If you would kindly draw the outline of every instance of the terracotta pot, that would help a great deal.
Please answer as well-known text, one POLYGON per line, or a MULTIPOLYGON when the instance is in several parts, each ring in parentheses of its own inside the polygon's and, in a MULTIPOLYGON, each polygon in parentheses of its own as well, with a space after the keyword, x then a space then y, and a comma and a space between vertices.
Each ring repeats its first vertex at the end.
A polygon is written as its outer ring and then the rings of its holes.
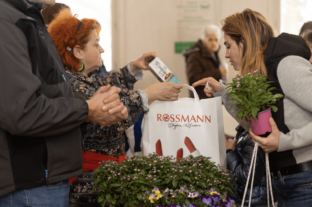
POLYGON ((251 119, 251 128, 254 134, 257 135, 266 135, 264 134, 269 133, 272 131, 271 126, 269 122, 269 118, 272 117, 271 110, 271 108, 270 108, 266 110, 258 113, 258 119, 256 122, 252 116, 251 119))

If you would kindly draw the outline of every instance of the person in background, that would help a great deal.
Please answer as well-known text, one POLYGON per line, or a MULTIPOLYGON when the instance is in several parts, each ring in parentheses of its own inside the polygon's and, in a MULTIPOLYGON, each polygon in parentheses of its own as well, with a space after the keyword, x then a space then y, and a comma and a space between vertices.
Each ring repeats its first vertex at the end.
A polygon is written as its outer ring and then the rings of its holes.
POLYGON ((56 3, 52 6, 48 7, 41 10, 41 14, 47 27, 48 27, 51 22, 52 22, 55 17, 60 11, 64 9, 69 9, 70 11, 70 7, 65 4, 61 3, 56 3))
MULTIPOLYGON (((312 202, 312 140, 311 136, 312 132, 312 95, 310 86, 312 81, 312 66, 309 60, 311 56, 310 49, 301 36, 284 33, 280 34, 278 37, 274 37, 273 29, 264 16, 258 12, 248 9, 240 13, 236 13, 227 17, 223 22, 223 27, 226 50, 226 57, 229 58, 234 69, 244 76, 249 73, 258 73, 264 75, 270 80, 273 87, 272 94, 284 94, 283 98, 277 101, 275 105, 279 111, 272 112, 272 116, 269 120, 272 130, 271 134, 265 138, 255 135, 250 128, 250 123, 243 120, 239 123, 245 130, 249 129, 249 133, 254 142, 258 142, 260 147, 269 155, 270 170, 273 177, 272 182, 274 187, 278 194, 278 207, 310 206, 312 202)), ((222 96, 222 100, 226 108, 231 115, 236 118, 238 111, 232 101, 229 101, 229 97, 225 85, 221 84, 216 80, 208 77, 201 80, 193 85, 205 85, 208 81, 213 90, 205 89, 207 96, 222 96)))
POLYGON ((177 100, 182 86, 181 84, 165 82, 155 84, 144 90, 133 91, 134 83, 143 77, 142 69, 146 70, 151 69, 145 64, 148 60, 157 56, 154 52, 147 53, 143 54, 140 58, 130 63, 121 69, 115 72, 110 72, 103 80, 92 72, 102 64, 101 55, 104 51, 99 42, 100 25, 96 20, 90 19, 84 19, 80 20, 66 10, 62 10, 51 23, 48 29, 56 47, 65 65, 67 74, 70 78, 72 84, 73 90, 80 93, 86 100, 90 99, 97 90, 102 86, 110 84, 121 88, 120 98, 127 108, 129 115, 128 119, 118 123, 109 127, 102 126, 95 123, 88 123, 81 126, 83 138, 82 146, 83 150, 83 174, 77 180, 71 179, 71 202, 76 203, 79 199, 79 193, 87 193, 93 190, 93 185, 84 181, 86 177, 91 177, 95 175, 91 172, 99 166, 99 162, 111 160, 119 162, 125 160, 126 144, 126 139, 125 130, 136 122, 142 114, 148 112, 148 105, 155 100, 159 100, 172 101, 177 100))
POLYGON ((88 100, 83 99, 73 91, 68 76, 65 71, 62 60, 58 54, 41 16, 40 10, 54 4, 55 0, 33 0, 37 3, 21 0, 0 0, 0 54, 1 72, 0 81, 3 88, 0 93, 1 98, 0 107, 0 207, 14 206, 19 207, 26 206, 63 207, 68 206, 69 199, 68 194, 69 190, 68 179, 82 173, 81 133, 80 125, 86 122, 98 123, 103 126, 110 126, 128 118, 127 108, 123 105, 119 97, 120 88, 108 86, 102 87, 88 100), (108 112, 113 109, 113 113, 108 112))
MULTIPOLYGON (((185 58, 186 66, 186 73, 189 85, 191 85, 197 81, 202 79, 204 77, 212 77, 219 81, 219 80, 226 79, 227 71, 226 67, 220 67, 220 60, 218 54, 220 46, 219 42, 221 35, 221 31, 219 27, 212 24, 208 24, 204 29, 202 33, 201 39, 198 40, 196 44, 193 45, 190 49, 186 50, 183 54, 185 58)), ((204 86, 197 86, 195 89, 198 94, 200 99, 207 98, 204 92, 204 86)), ((190 91, 190 97, 193 97, 193 93, 190 91)))

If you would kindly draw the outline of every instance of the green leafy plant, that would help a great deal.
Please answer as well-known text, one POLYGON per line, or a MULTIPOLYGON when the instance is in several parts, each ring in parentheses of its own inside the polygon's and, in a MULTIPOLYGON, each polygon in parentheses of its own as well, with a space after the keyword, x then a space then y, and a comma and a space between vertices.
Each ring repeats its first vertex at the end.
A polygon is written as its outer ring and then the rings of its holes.
POLYGON ((99 194, 98 201, 103 207, 107 201, 112 206, 137 206, 144 205, 144 197, 146 193, 155 187, 162 189, 170 188, 171 189, 178 189, 183 186, 193 187, 197 191, 208 192, 212 188, 221 193, 232 193, 232 176, 229 172, 224 171, 208 158, 203 156, 195 157, 191 156, 180 159, 180 162, 176 162, 176 158, 170 157, 158 156, 156 153, 148 156, 134 156, 120 164, 115 162, 103 162, 98 169, 95 170, 97 177, 94 182, 96 191, 99 194))
POLYGON ((275 88, 269 85, 274 81, 267 81, 267 78, 263 75, 258 74, 256 70, 253 74, 248 74, 244 76, 238 75, 233 78, 233 82, 227 84, 228 95, 230 96, 230 100, 234 101, 234 103, 239 112, 238 111, 237 119, 241 120, 246 117, 249 122, 252 116, 257 122, 257 117, 259 112, 263 111, 271 107, 272 111, 276 112, 279 109, 274 105, 278 99, 283 98, 283 94, 276 94, 274 95, 270 92, 275 88))

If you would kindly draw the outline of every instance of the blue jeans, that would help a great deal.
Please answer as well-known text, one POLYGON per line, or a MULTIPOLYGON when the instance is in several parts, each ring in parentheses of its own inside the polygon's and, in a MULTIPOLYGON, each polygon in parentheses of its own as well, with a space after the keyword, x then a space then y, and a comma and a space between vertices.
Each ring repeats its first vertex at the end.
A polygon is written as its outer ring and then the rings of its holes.
POLYGON ((69 185, 68 180, 58 183, 39 187, 35 188, 22 190, 18 190, 4 196, 0 197, 0 207, 29 207, 27 206, 36 207, 69 207, 69 185))
POLYGON ((283 176, 280 175, 275 178, 272 180, 273 186, 276 190, 278 193, 278 207, 305 207, 312 206, 312 170, 308 170, 310 171, 307 171, 295 174, 283 176))

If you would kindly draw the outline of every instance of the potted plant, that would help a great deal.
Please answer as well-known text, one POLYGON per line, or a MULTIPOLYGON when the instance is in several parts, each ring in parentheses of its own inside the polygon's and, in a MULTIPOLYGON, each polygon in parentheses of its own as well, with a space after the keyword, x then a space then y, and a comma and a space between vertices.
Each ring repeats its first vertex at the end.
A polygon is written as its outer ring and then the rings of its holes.
POLYGON ((253 74, 249 73, 244 76, 238 74, 235 78, 234 76, 232 83, 227 84, 228 95, 230 96, 230 100, 233 101, 238 111, 237 117, 239 120, 246 119, 251 123, 251 127, 253 131, 256 135, 263 135, 268 132, 271 132, 271 127, 268 120, 271 115, 271 109, 274 113, 279 109, 274 105, 278 99, 283 98, 283 94, 276 94, 274 95, 270 92, 275 88, 270 86, 271 81, 267 81, 267 78, 263 75, 258 74, 256 70, 253 74))
POLYGON ((132 157, 120 164, 115 162, 103 162, 98 169, 94 171, 98 177, 94 180, 95 186, 95 190, 98 194, 98 201, 103 207, 107 202, 112 206, 143 206, 147 205, 147 200, 146 195, 152 194, 151 190, 156 187, 163 190, 168 189, 176 190, 182 187, 187 187, 203 195, 210 195, 209 189, 215 189, 220 195, 224 195, 228 193, 232 194, 232 181, 233 176, 219 167, 207 157, 200 156, 196 157, 190 156, 185 158, 181 158, 179 163, 175 158, 171 157, 158 156, 157 154, 152 154, 148 156, 136 156, 132 157))

